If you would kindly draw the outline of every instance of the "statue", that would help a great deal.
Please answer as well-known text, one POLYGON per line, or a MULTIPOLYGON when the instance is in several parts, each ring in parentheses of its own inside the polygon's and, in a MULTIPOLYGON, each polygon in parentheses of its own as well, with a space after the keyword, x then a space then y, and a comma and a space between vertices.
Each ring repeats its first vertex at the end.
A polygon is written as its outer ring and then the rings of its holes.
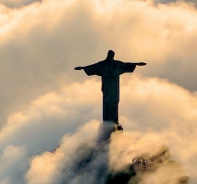
POLYGON ((83 69, 88 76, 95 75, 101 76, 102 80, 102 88, 101 88, 103 95, 103 121, 106 122, 112 122, 117 125, 119 125, 118 118, 118 114, 119 94, 119 76, 124 73, 130 73, 134 71, 137 65, 142 66, 146 65, 147 64, 142 62, 136 63, 125 63, 121 61, 115 60, 114 59, 114 55, 115 55, 114 51, 110 50, 109 49, 108 54, 106 59, 97 63, 90 65, 81 67, 81 66, 75 68, 75 70, 81 70, 83 69))

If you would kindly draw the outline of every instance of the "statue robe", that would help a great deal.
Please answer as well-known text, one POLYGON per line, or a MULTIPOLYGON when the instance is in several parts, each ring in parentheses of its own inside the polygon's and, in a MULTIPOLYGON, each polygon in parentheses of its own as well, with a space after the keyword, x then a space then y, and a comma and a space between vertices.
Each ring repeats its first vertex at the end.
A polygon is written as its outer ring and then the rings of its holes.
POLYGON ((88 76, 95 75, 101 76, 102 80, 102 88, 101 88, 103 95, 103 121, 112 121, 117 124, 118 124, 118 113, 119 93, 119 76, 124 73, 131 72, 135 71, 136 64, 132 63, 126 63, 119 61, 115 60, 111 61, 104 60, 94 64, 86 66, 83 68, 85 72, 88 76))

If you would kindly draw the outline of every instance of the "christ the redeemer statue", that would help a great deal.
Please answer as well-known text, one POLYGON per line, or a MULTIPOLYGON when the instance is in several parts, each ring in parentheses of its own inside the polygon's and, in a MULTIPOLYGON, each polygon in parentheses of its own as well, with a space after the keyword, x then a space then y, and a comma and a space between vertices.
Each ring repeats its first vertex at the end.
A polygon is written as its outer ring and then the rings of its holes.
POLYGON ((121 61, 115 60, 114 59, 114 55, 115 55, 114 51, 110 50, 109 49, 108 54, 106 59, 97 63, 90 65, 81 67, 81 66, 75 68, 75 70, 81 70, 83 69, 88 76, 95 75, 101 76, 102 80, 102 88, 101 88, 103 95, 103 121, 112 122, 118 125, 119 125, 118 118, 118 114, 119 94, 119 76, 124 73, 130 73, 134 71, 137 65, 142 66, 146 65, 147 64, 142 62, 138 63, 125 63, 121 61))

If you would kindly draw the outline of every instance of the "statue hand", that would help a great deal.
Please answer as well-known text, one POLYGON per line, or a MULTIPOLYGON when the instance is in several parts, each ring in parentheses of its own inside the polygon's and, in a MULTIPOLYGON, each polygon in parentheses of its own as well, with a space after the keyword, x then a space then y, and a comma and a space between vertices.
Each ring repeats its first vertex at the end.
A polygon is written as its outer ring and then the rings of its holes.
POLYGON ((147 64, 143 62, 142 62, 137 63, 138 66, 143 66, 147 64))
POLYGON ((80 66, 78 67, 73 68, 76 70, 82 70, 84 68, 80 66))

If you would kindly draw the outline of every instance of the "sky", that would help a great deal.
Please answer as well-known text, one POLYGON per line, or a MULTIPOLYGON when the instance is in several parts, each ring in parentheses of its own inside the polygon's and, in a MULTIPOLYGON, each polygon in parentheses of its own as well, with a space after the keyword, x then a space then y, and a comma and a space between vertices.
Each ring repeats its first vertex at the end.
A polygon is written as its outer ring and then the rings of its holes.
MULTIPOLYGON (((190 179, 188 184, 195 184, 197 177, 196 171, 197 159, 197 86, 196 82, 197 74, 197 56, 195 48, 197 48, 197 0, 184 1, 156 0, 56 0, 0 0, 0 103, 0 163, 1 167, 0 176, 0 184, 40 184, 61 183, 61 181, 68 181, 72 184, 85 183, 83 176, 71 178, 71 176, 64 177, 61 171, 63 167, 70 174, 70 163, 75 161, 76 151, 82 145, 87 144, 94 145, 101 120, 101 106, 102 100, 100 78, 96 76, 89 77, 82 71, 74 71, 75 66, 85 66, 105 59, 108 50, 112 49, 116 52, 115 59, 127 62, 138 62, 142 61, 148 64, 144 67, 137 67, 134 73, 121 75, 121 99, 119 107, 120 122, 124 128, 123 136, 113 135, 110 160, 120 158, 124 165, 137 156, 143 154, 151 154, 153 150, 157 151, 164 146, 168 147, 171 156, 181 167, 190 179), (49 152, 58 147, 57 152, 53 153, 49 152)), ((161 184, 165 169, 161 168, 156 174, 158 180, 151 180, 152 184, 161 184)), ((150 184, 148 178, 143 184, 150 184)), ((175 181, 176 177, 166 183, 175 181)), ((93 182, 93 178, 89 183, 93 182)))

